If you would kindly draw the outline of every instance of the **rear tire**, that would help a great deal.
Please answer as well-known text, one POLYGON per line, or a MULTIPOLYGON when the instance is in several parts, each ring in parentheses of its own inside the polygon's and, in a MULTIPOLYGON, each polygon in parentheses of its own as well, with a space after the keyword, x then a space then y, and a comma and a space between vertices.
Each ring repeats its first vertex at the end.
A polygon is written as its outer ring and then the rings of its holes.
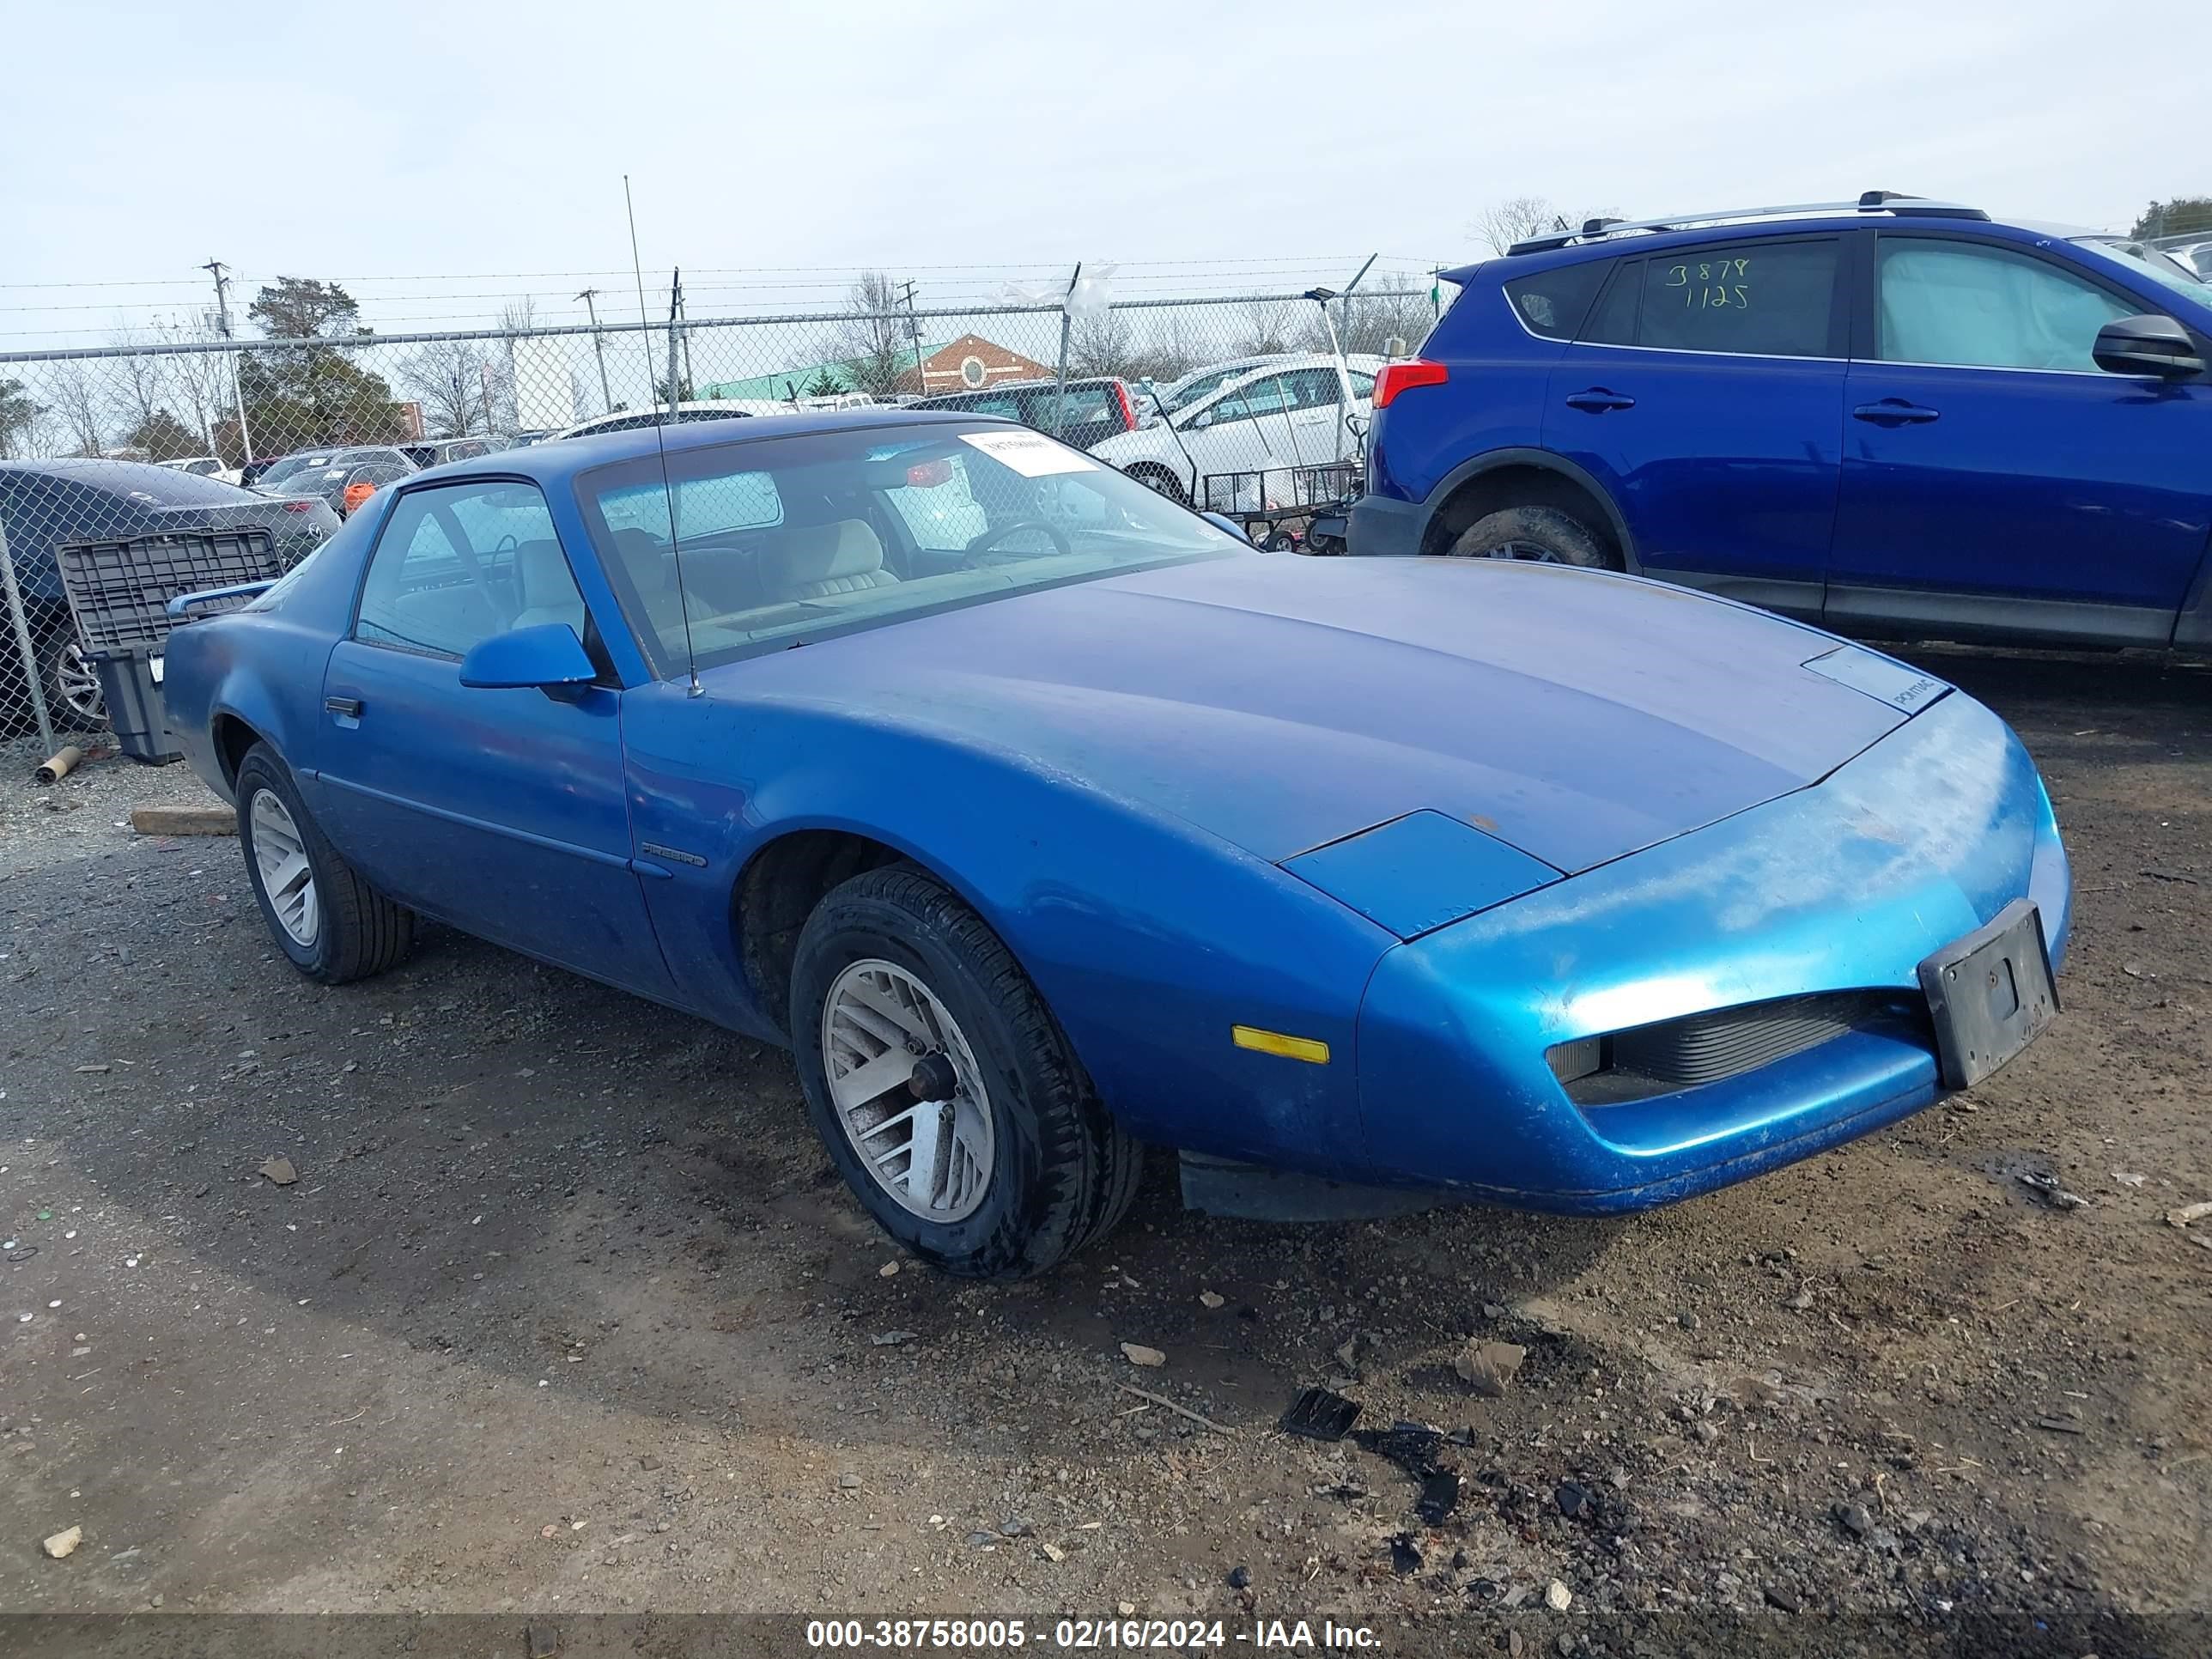
POLYGON ((914 1254, 954 1275, 1009 1280, 1044 1273, 1109 1231, 1128 1209, 1142 1169, 1142 1147, 1114 1125, 1037 989, 985 921, 933 877, 897 864, 854 876, 826 896, 804 924, 793 969, 790 1005, 794 1053, 813 1121, 838 1170, 883 1228, 914 1254), (872 1066, 882 1068, 884 1084, 854 1080, 872 1066))
POLYGON ((317 982, 333 986, 377 974, 400 963, 411 950, 416 928, 414 913, 382 895, 355 872, 313 823, 283 763, 268 744, 256 742, 238 766, 235 787, 240 835, 249 879, 271 936, 296 969, 317 982))
POLYGON ((1147 465, 1135 466, 1127 470, 1128 476, 1176 503, 1187 507, 1190 505, 1190 495, 1175 473, 1159 466, 1147 465))
POLYGON ((1624 567, 1594 530, 1565 511, 1550 507, 1516 507, 1490 513, 1461 532, 1448 550, 1449 556, 1503 558, 1617 570, 1624 567))

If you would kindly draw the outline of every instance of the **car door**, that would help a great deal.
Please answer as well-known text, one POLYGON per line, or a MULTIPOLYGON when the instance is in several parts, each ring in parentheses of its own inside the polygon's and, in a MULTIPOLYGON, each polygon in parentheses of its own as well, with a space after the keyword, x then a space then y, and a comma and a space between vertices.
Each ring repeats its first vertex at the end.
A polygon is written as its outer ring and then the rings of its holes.
POLYGON ((1279 372, 1235 384, 1184 417, 1181 431, 1184 446, 1197 474, 1193 500, 1202 509, 1237 511, 1258 507, 1256 474, 1266 468, 1290 465, 1287 418, 1293 399, 1287 377, 1279 372))
POLYGON ((312 805, 336 845, 374 883, 413 907, 484 938, 648 994, 665 994, 670 985, 634 870, 619 728, 623 692, 613 679, 556 696, 533 689, 473 690, 459 684, 461 658, 483 639, 516 627, 561 620, 592 638, 592 623, 538 486, 520 480, 471 480, 404 490, 388 511, 368 565, 352 628, 328 659, 312 805))
MULTIPOLYGON (((1627 525, 1643 571, 1802 614, 1817 614, 1838 486, 1846 329, 1840 238, 1829 234, 1717 243, 1620 259, 1582 327, 1552 368, 1541 431, 1542 447, 1573 463, 1610 495, 1627 525)), ((1519 295, 1508 294, 1531 333, 1544 337, 1519 295)))
POLYGON ((1885 232, 1871 237, 1860 336, 1847 385, 1846 457, 1826 614, 1834 624, 1931 625, 1965 631, 2163 644, 2206 548, 2212 493, 2201 458, 2212 453, 2212 387, 2203 377, 2172 383, 2100 370, 2091 356, 2098 330, 2108 321, 2160 308, 2083 268, 2036 250, 1960 236, 1885 232))

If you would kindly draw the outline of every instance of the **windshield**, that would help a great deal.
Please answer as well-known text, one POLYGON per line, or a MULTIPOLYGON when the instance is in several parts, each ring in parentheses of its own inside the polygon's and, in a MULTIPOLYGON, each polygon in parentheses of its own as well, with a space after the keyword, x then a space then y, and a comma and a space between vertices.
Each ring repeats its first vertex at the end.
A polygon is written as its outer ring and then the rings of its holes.
POLYGON ((1160 392, 1160 402, 1169 412, 1177 411, 1217 391, 1231 380, 1264 364, 1244 362, 1200 372, 1175 389, 1160 392))
POLYGON ((2185 295, 2200 304, 2212 303, 2212 288, 2168 254, 2133 243, 2096 238, 2079 238, 2077 242, 2119 263, 2141 276, 2148 276, 2165 286, 2185 295))
POLYGON ((327 465, 331 457, 331 452, 321 452, 310 454, 288 456, 274 463, 260 475, 258 483, 264 489, 282 482, 309 466, 327 465))
POLYGON ((893 623, 928 612, 1164 564, 1250 554, 1252 548, 1121 473, 1037 432, 963 422, 818 433, 683 450, 662 458, 650 454, 583 474, 576 488, 585 522, 656 673, 680 672, 688 641, 700 666, 893 623), (671 548, 671 492, 681 579, 671 548))

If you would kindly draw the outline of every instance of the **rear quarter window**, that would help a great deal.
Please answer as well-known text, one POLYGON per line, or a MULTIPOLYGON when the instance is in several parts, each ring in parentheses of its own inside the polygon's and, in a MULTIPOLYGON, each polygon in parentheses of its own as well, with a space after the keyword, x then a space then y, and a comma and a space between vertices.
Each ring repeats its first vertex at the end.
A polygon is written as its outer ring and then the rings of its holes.
POLYGON ((1611 260, 1595 259, 1560 265, 1521 276, 1509 275, 1504 284, 1505 295, 1525 326, 1543 337, 1563 340, 1574 338, 1611 265, 1611 260))

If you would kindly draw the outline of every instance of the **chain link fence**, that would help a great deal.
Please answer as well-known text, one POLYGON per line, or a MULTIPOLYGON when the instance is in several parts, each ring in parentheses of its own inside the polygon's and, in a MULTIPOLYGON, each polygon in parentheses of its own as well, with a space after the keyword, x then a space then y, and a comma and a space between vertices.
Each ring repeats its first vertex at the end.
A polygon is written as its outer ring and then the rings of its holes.
POLYGON ((253 525, 269 530, 286 564, 305 556, 374 490, 421 467, 573 432, 677 420, 764 416, 809 409, 943 402, 1051 430, 1178 498, 1234 512, 1276 504, 1273 471, 1353 460, 1373 374, 1385 358, 1416 345, 1434 319, 1431 293, 1401 287, 1326 301, 1287 292, 1091 305, 1065 301, 947 309, 902 305, 832 313, 663 319, 416 334, 343 333, 0 355, 0 741, 44 752, 102 729, 105 712, 63 594, 57 550, 67 542, 253 525), (1332 331, 1352 368, 1349 410, 1334 366, 1332 331))

